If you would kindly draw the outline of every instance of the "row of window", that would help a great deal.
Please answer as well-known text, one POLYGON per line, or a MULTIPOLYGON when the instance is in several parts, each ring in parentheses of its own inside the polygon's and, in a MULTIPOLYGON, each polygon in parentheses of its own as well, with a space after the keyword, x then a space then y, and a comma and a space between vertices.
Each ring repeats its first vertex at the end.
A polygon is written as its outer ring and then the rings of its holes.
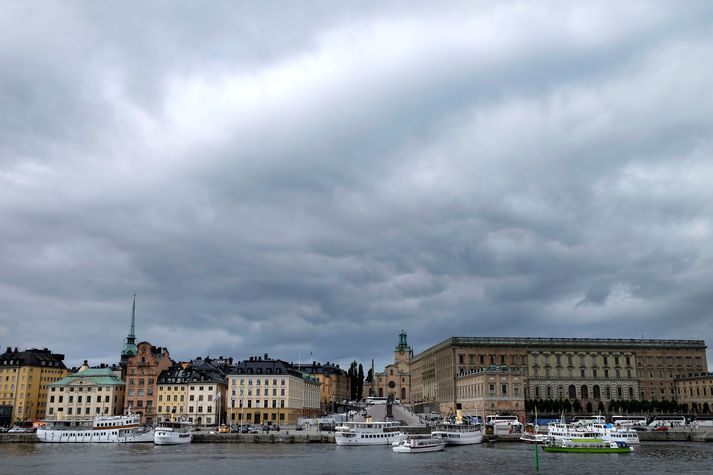
MULTIPOLYGON (((253 379, 251 378, 246 379, 240 378, 241 379, 235 378, 231 378, 231 384, 235 386, 239 380, 239 386, 244 386, 247 380, 247 386, 253 386, 253 379)), ((262 382, 266 386, 270 385, 270 379, 266 378, 262 380, 257 377, 254 381, 256 386, 260 386, 262 382)), ((286 381, 283 377, 280 381, 280 386, 286 386, 286 381)), ((278 384, 278 379, 272 379, 272 385, 277 386, 278 384)))
MULTIPOLYGON (((177 413, 182 413, 182 410, 179 412, 179 406, 165 406, 166 413, 167 412, 177 413)), ((206 413, 212 413, 214 407, 209 405, 210 406, 205 406, 207 410, 206 413)), ((188 413, 194 413, 195 406, 188 406, 188 413)), ((197 413, 203 413, 204 406, 197 406, 197 413)), ((157 413, 162 413, 163 406, 158 406, 157 413)))
MULTIPOLYGON (((84 403, 89 404, 92 402, 92 397, 88 395, 84 399, 84 403)), ((77 397, 76 403, 79 404, 83 403, 83 398, 81 395, 77 397)), ((68 398, 68 403, 74 403, 74 396, 70 395, 68 398)), ((104 399, 105 404, 110 402, 110 395, 106 395, 104 399)), ((64 396, 60 395, 57 400, 58 403, 63 403, 64 396)), ((54 404, 55 400, 55 396, 51 394, 49 402, 54 404)), ((101 402, 101 396, 96 396, 96 402, 101 402)), ((117 400, 117 396, 115 394, 114 398, 114 402, 118 401, 117 400)))

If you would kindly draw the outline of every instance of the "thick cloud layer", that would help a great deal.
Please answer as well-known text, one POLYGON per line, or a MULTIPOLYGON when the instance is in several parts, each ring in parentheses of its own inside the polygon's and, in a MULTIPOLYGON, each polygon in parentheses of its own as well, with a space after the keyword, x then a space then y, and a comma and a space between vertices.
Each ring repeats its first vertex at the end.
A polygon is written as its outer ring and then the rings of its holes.
POLYGON ((0 22, 0 345, 49 347, 68 356, 68 363, 116 361, 129 325, 132 293, 137 292, 137 338, 169 347, 174 357, 269 354, 288 360, 388 362, 400 328, 405 328, 416 353, 452 335, 697 338, 713 342, 713 159, 713 62, 713 6, 708 2, 596 2, 462 2, 287 3, 283 2, 5 2, 0 22))

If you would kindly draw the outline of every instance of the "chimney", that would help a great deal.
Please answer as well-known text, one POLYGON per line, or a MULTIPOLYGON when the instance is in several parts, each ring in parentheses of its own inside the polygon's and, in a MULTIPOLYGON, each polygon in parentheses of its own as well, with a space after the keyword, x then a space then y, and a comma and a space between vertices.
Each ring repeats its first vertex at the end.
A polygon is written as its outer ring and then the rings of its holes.
POLYGON ((267 360, 268 360, 268 355, 266 352, 264 355, 264 359, 267 360))
POLYGON ((233 364, 233 357, 228 357, 228 364, 231 365, 233 364))

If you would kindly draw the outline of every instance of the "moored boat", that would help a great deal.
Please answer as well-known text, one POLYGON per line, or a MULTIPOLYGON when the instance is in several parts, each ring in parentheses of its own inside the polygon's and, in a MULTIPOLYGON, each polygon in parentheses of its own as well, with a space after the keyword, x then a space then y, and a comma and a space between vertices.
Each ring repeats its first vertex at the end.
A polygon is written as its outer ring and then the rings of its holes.
POLYGON ((449 422, 438 424, 435 429, 431 432, 431 436, 443 439, 446 445, 468 445, 481 443, 483 438, 483 433, 480 424, 476 423, 471 423, 471 419, 463 417, 461 409, 457 409, 455 417, 449 422))
POLYGON ((86 420, 48 420, 44 426, 37 429, 36 437, 40 442, 54 443, 127 443, 154 442, 154 431, 143 426, 139 415, 128 415, 126 416, 101 416, 86 420))
POLYGON ((172 445, 187 444, 192 442, 192 424, 189 422, 163 422, 156 427, 154 433, 154 443, 157 445, 172 445))
POLYGON ((358 446, 381 445, 390 445, 401 440, 400 422, 395 421, 377 422, 370 421, 360 422, 350 422, 343 423, 343 425, 335 428, 335 440, 338 446, 358 446))
POLYGON ((607 442, 600 438, 592 437, 581 437, 579 438, 573 438, 554 440, 550 443, 546 444, 543 448, 545 452, 568 453, 631 453, 633 449, 629 445, 624 442, 607 442))
POLYGON ((446 444, 445 440, 443 438, 424 435, 412 435, 404 437, 398 444, 393 446, 392 450, 396 453, 411 453, 434 452, 443 450, 446 444))

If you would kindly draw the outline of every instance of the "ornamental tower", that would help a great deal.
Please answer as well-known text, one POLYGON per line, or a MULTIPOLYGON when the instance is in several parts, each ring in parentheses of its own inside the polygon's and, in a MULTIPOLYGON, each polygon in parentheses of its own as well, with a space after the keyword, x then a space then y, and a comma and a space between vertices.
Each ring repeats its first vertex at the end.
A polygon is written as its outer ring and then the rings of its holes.
POLYGON ((121 355, 121 365, 123 369, 127 359, 131 357, 136 355, 138 351, 137 349, 135 333, 135 307, 136 295, 134 294, 130 329, 129 333, 126 338, 121 355))

